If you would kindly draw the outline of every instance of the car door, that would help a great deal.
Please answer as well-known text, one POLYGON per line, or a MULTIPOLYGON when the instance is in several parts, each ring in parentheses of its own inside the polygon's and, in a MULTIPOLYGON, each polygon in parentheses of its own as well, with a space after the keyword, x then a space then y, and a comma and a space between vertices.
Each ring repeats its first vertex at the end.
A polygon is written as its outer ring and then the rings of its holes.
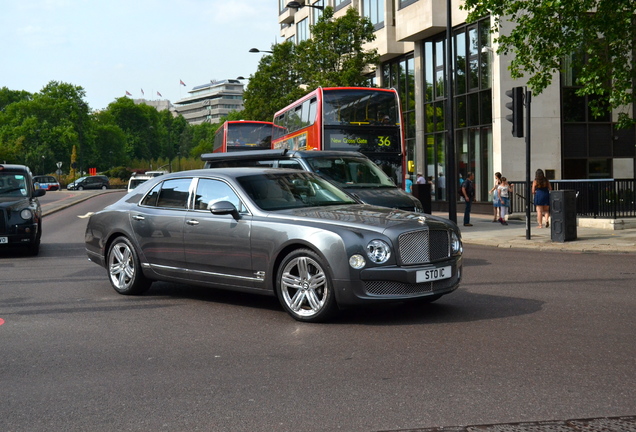
POLYGON ((179 178, 167 180, 156 185, 144 198, 134 211, 130 213, 131 223, 137 242, 146 261, 157 273, 164 275, 185 278, 186 267, 183 244, 183 229, 187 210, 191 178, 179 178))
POLYGON ((185 258, 192 278, 200 281, 204 281, 219 285, 238 287, 253 287, 258 278, 253 272, 250 240, 251 226, 251 216, 245 209, 240 199, 228 183, 218 179, 206 178, 199 178, 197 184, 192 207, 186 215, 184 231, 185 258), (221 201, 230 201, 241 214, 238 220, 231 214, 217 215, 211 213, 210 206, 221 201))

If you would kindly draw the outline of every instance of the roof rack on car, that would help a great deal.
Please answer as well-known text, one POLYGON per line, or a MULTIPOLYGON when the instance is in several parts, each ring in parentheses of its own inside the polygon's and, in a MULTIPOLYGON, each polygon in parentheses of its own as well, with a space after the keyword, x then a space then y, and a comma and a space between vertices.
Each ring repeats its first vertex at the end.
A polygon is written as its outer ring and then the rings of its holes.
POLYGON ((286 155, 289 149, 276 149, 274 150, 262 150, 240 151, 228 153, 206 153, 201 155, 201 159, 204 161, 210 161, 219 159, 226 160, 259 159, 259 160, 276 159, 286 155))

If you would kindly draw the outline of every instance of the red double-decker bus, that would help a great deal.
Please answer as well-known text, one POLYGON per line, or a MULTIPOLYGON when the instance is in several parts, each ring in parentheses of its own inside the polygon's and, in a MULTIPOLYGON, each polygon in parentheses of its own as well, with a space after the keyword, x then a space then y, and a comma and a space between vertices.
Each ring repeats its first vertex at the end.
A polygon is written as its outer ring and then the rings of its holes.
POLYGON ((406 155, 404 144, 403 123, 398 92, 393 89, 347 87, 324 88, 320 87, 275 114, 272 142, 272 149, 309 150, 341 150, 361 152, 374 162, 402 188, 403 177, 406 155))
POLYGON ((271 149, 272 130, 273 122, 253 121, 240 120, 238 121, 227 121, 219 128, 215 134, 213 152, 225 152, 249 150, 251 149, 256 150, 271 149))

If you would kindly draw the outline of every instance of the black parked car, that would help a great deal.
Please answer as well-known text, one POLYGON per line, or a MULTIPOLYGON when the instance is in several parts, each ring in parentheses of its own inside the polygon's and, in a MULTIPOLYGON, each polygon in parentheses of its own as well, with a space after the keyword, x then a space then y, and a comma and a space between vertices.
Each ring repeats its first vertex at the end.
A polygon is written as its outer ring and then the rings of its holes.
POLYGON ((67 185, 67 190, 74 190, 97 189, 106 189, 110 188, 110 185, 108 177, 103 175, 92 176, 82 177, 71 183, 67 185))
POLYGON ((423 212, 423 207, 420 201, 397 186, 393 180, 377 165, 362 153, 347 151, 289 151, 285 149, 221 153, 212 153, 204 154, 200 157, 205 161, 205 168, 252 166, 300 169, 319 174, 364 203, 417 212, 423 212))
POLYGON ((85 236, 88 258, 106 269, 113 289, 122 294, 140 294, 147 290, 153 281, 171 281, 276 296, 290 315, 300 321, 323 321, 332 315, 338 307, 366 303, 415 300, 430 302, 455 290, 460 282, 462 265, 462 244, 458 227, 448 220, 418 213, 362 204, 322 177, 305 171, 285 169, 230 168, 197 170, 168 174, 146 181, 117 202, 90 217, 85 236))
POLYGON ((46 191, 42 189, 35 189, 31 174, 30 169, 24 165, 0 164, 0 248, 25 247, 30 254, 35 255, 39 254, 39 249, 42 230, 42 213, 38 197, 45 195, 46 191))

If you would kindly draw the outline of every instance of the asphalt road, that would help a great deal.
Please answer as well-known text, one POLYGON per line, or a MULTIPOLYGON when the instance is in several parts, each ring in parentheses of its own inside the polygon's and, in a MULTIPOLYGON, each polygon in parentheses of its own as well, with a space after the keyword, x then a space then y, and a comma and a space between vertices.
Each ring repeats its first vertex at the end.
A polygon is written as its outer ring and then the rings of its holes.
POLYGON ((466 246, 464 282, 458 291, 428 306, 403 304, 344 311, 332 324, 300 324, 289 317, 275 299, 159 282, 143 297, 118 296, 108 283, 105 270, 86 260, 83 243, 86 215, 120 196, 108 193, 45 217, 42 250, 39 258, 0 254, 0 431, 9 431, 352 431, 410 430, 451 426, 636 415, 636 268, 632 255, 562 253, 466 246))

